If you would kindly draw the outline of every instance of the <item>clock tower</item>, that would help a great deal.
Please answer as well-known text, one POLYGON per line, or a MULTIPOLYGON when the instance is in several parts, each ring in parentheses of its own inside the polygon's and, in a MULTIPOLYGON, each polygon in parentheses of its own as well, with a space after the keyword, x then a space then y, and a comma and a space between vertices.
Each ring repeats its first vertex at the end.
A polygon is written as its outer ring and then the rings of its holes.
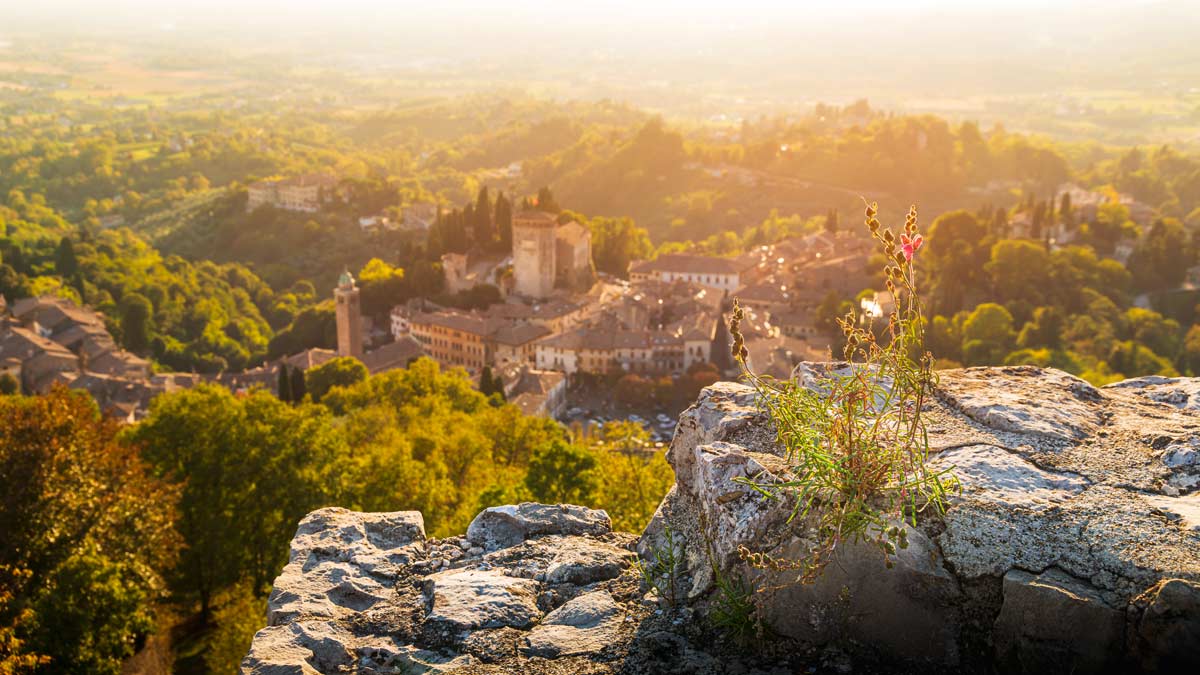
POLYGON ((353 276, 346 270, 339 278, 338 284, 334 291, 336 302, 337 352, 339 356, 351 356, 361 360, 363 353, 362 325, 360 303, 360 291, 356 286, 353 276))

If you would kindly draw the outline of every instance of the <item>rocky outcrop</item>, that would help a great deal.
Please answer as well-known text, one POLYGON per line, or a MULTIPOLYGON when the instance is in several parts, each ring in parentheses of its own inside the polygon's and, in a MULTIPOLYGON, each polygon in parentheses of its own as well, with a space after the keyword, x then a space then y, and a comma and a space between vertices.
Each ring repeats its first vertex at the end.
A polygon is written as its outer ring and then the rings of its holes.
POLYGON ((486 673, 556 674, 657 673, 725 673, 733 666, 695 645, 706 643, 691 627, 644 598, 641 577, 635 566, 634 535, 612 532, 607 513, 575 506, 524 504, 486 509, 471 524, 465 537, 427 540, 420 513, 360 513, 334 508, 312 512, 302 521, 293 540, 288 564, 278 577, 268 603, 268 626, 257 633, 241 668, 246 675, 357 673, 371 675, 449 672, 466 675, 486 673))
MULTIPOLYGON (((613 531, 606 513, 576 506, 524 504, 485 509, 460 538, 427 539, 418 513, 357 513, 339 509, 317 510, 302 521, 268 604, 268 626, 256 635, 242 673, 518 673, 522 675, 638 673, 955 672, 1197 672, 1200 655, 1200 379, 1140 378, 1099 389, 1059 371, 1017 367, 945 371, 925 413, 934 465, 952 468, 964 485, 943 516, 923 514, 888 570, 875 547, 847 544, 814 584, 796 584, 796 574, 752 568, 742 560, 741 547, 788 559, 805 551, 807 535, 786 499, 771 499, 737 480, 787 481, 791 470, 750 387, 726 382, 713 385, 682 415, 668 454, 677 479, 641 538, 613 531), (731 638, 729 595, 746 591, 766 625, 760 640, 731 638), (635 565, 639 553, 652 584, 635 565)), ((804 364, 794 375, 815 388, 830 365, 804 364)))
MULTIPOLYGON (((934 466, 952 468, 964 487, 943 517, 924 514, 891 569, 885 569, 877 548, 847 545, 815 584, 795 584, 796 574, 750 568, 738 554, 739 547, 792 559, 806 549, 806 534, 786 499, 771 499, 734 480, 745 475, 767 483, 788 480, 790 468, 750 387, 732 383, 713 384, 681 418, 668 457, 677 479, 638 546, 647 559, 673 549, 682 561, 676 586, 679 596, 706 614, 717 577, 746 579, 757 589, 756 602, 772 630, 815 652, 841 650, 865 665, 1014 672, 1096 672, 1200 665, 1200 641, 1196 641, 1200 578, 1200 379, 1140 378, 1098 389, 1063 372, 1027 367, 946 370, 925 412, 934 466)), ((794 376, 815 385, 824 366, 805 363, 794 376)))

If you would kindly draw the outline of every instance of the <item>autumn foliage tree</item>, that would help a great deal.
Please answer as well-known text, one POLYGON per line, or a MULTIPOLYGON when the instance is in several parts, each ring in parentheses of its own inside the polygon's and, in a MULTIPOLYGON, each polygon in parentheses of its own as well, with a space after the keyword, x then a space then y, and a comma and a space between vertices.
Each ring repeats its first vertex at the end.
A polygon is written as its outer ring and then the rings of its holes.
POLYGON ((157 479, 140 457, 137 446, 119 440, 117 423, 104 419, 88 395, 59 388, 41 397, 0 396, 0 523, 0 599, 0 628, 19 622, 17 631, 0 640, 0 664, 22 660, 21 654, 3 653, 6 649, 25 653, 26 664, 35 655, 49 659, 45 672, 117 673, 141 637, 152 629, 150 602, 160 593, 160 573, 172 563, 179 541, 173 526, 178 489, 157 479))

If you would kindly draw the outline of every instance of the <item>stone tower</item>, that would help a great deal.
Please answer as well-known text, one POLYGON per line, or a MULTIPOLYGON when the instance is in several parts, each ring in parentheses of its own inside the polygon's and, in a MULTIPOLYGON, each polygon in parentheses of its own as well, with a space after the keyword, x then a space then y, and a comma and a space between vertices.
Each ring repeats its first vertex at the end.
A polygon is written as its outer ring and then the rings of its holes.
POLYGON ((556 268, 556 235, 557 223, 554 215, 538 211, 525 211, 513 216, 513 244, 514 290, 516 294, 539 299, 549 297, 554 287, 556 268))
POLYGON ((362 325, 360 303, 360 293, 351 274, 346 270, 339 278, 338 284, 334 291, 336 302, 337 346, 337 352, 339 356, 352 356, 361 360, 363 353, 362 325))

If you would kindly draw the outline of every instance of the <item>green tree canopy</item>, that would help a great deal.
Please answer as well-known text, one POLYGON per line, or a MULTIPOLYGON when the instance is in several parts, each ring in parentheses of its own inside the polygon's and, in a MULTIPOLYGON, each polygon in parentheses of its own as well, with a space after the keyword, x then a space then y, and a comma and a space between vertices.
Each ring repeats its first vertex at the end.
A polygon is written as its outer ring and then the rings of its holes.
POLYGON ((305 374, 306 385, 308 392, 312 397, 314 403, 320 403, 322 399, 329 390, 335 387, 348 387, 359 383, 367 379, 368 371, 365 365, 355 357, 337 357, 325 363, 310 369, 305 374))
POLYGON ((985 303, 976 307, 964 321, 962 330, 964 363, 968 365, 984 365, 1000 363, 1012 348, 1016 335, 1013 328, 1013 317, 1004 306, 994 303, 985 303))
POLYGON ((243 580, 249 583, 260 593, 286 560, 287 542, 298 520, 310 510, 334 501, 338 493, 340 460, 345 454, 345 441, 333 428, 329 413, 324 407, 300 403, 290 407, 261 389, 245 396, 234 396, 224 388, 202 384, 194 389, 161 395, 154 400, 146 420, 129 431, 129 439, 143 445, 146 457, 164 478, 183 485, 178 528, 186 543, 174 572, 176 589, 198 599, 206 617, 216 591, 243 580))
POLYGON ((524 482, 536 500, 546 503, 588 504, 594 502, 600 482, 596 470, 598 461, 591 451, 560 440, 555 440, 535 451, 524 482))

